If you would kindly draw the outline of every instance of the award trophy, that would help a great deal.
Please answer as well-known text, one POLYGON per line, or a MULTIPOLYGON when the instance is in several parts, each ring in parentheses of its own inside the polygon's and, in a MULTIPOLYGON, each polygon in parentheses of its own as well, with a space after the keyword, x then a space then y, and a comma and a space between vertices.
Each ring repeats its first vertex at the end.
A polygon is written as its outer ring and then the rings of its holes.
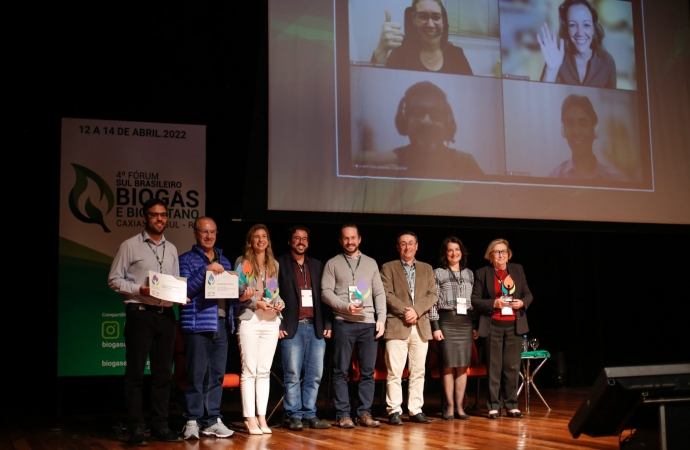
POLYGON ((501 315, 514 315, 513 309, 510 304, 514 299, 513 295, 515 291, 515 285, 512 278, 509 273, 501 283, 502 295, 500 299, 507 303, 507 306, 504 306, 501 311, 501 315))
POLYGON ((349 302, 358 308, 361 308, 363 304, 363 300, 369 297, 371 293, 371 290, 369 286, 364 280, 360 280, 354 289, 350 289, 349 296, 349 302))
POLYGON ((277 280, 274 278, 270 278, 267 282, 264 290, 265 300, 269 305, 274 306, 275 304, 275 300, 279 294, 279 290, 277 280))

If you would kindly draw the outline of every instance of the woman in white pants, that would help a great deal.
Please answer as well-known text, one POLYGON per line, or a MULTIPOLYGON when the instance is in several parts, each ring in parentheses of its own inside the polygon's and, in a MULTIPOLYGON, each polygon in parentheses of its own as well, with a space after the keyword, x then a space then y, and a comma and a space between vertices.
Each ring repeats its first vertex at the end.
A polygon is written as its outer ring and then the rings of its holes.
POLYGON ((273 278, 277 282, 279 266, 272 252, 269 232, 264 224, 256 224, 247 233, 244 255, 239 257, 235 264, 236 270, 246 272, 241 265, 248 263, 251 267, 251 278, 246 285, 255 288, 256 293, 252 299, 239 307, 235 315, 238 322, 238 339, 241 355, 242 368, 241 381, 241 394, 246 428, 250 434, 272 434, 265 419, 270 386, 270 371, 279 336, 279 328, 282 317, 280 312, 285 305, 280 296, 271 299, 265 289, 273 278))

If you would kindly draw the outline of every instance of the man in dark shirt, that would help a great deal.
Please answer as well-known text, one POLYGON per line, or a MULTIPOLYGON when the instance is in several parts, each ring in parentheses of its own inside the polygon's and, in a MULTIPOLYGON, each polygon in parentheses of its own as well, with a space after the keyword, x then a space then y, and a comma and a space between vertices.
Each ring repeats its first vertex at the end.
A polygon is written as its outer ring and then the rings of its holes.
POLYGON ((326 343, 324 338, 330 338, 332 329, 332 313, 330 308, 321 302, 321 279, 324 265, 318 260, 307 257, 306 253, 309 246, 309 229, 302 226, 295 226, 289 229, 289 239, 290 253, 277 258, 280 267, 279 278, 280 294, 286 305, 280 327, 280 341, 284 374, 284 405, 287 417, 286 427, 293 431, 299 431, 305 428, 325 429, 331 427, 316 416, 316 401, 322 376, 326 343))

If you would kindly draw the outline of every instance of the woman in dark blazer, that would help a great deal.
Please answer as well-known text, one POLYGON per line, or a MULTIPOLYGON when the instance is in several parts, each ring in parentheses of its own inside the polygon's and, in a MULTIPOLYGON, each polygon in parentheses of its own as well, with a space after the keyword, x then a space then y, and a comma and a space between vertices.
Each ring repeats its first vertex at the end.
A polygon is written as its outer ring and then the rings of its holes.
POLYGON ((528 332, 526 312, 532 301, 532 296, 521 265, 507 262, 513 257, 506 239, 496 239, 489 244, 485 257, 491 264, 476 271, 471 301, 475 311, 479 316, 479 336, 487 338, 487 365, 489 380, 488 419, 498 419, 500 406, 499 394, 502 378, 505 391, 505 404, 508 417, 518 418, 523 416, 518 407, 517 392, 521 354, 520 336, 528 332))

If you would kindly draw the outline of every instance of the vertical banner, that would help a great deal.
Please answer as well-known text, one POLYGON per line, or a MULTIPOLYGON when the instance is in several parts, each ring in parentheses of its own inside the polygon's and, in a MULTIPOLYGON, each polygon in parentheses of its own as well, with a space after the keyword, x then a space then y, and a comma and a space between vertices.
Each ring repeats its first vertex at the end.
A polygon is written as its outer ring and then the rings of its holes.
POLYGON ((60 220, 59 237, 58 376, 120 375, 124 373, 125 357, 124 331, 125 313, 121 296, 108 289, 107 278, 112 260, 123 241, 143 231, 144 225, 141 216, 141 205, 150 198, 158 197, 167 203, 169 218, 164 237, 177 246, 180 255, 193 245, 193 220, 203 214, 205 207, 206 126, 63 118, 61 140, 60 220))

